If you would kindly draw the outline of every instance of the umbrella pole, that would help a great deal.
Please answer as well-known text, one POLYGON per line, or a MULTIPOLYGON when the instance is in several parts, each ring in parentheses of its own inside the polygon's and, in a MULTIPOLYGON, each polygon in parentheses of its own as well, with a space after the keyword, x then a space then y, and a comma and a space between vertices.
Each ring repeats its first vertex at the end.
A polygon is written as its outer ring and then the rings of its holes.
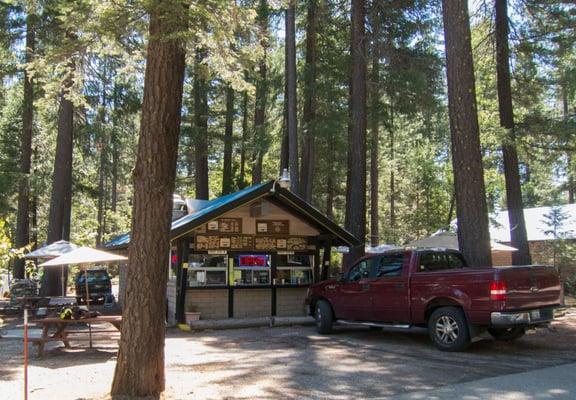
POLYGON ((62 297, 66 297, 66 293, 65 286, 66 288, 64 269, 64 265, 62 265, 61 268, 61 273, 62 291, 62 297))
MULTIPOLYGON (((84 269, 85 286, 86 294, 85 292, 86 297, 86 301, 88 312, 90 312, 89 303, 90 303, 90 299, 88 289, 88 285, 87 278, 88 280, 87 271, 87 266, 85 266, 84 269)), ((92 324, 88 323, 89 333, 89 348, 92 349, 92 338, 91 325, 92 324)))

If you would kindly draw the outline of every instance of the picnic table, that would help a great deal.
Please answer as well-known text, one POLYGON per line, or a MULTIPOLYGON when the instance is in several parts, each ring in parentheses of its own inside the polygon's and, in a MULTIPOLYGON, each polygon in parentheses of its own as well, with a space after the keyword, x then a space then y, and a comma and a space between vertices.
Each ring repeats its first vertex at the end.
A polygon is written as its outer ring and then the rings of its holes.
POLYGON ((38 338, 31 338, 30 341, 34 344, 38 346, 38 357, 44 356, 44 347, 47 342, 58 341, 62 342, 66 348, 71 348, 69 341, 88 340, 90 344, 92 348, 92 341, 97 340, 109 340, 114 339, 109 335, 99 335, 103 333, 116 333, 120 331, 122 320, 122 315, 115 315, 111 316, 99 316, 87 318, 75 319, 61 319, 56 317, 52 317, 36 320, 35 324, 42 326, 42 335, 38 338), (107 323, 113 326, 115 329, 92 329, 92 324, 98 324, 101 323, 107 323), (88 330, 84 329, 78 329, 77 324, 88 324, 88 330))

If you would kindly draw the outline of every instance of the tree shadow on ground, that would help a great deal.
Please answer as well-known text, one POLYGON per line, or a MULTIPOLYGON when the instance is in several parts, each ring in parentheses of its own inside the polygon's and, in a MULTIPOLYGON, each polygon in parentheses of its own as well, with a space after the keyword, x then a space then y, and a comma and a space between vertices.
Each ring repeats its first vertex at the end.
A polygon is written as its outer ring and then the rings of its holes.
POLYGON ((556 322, 552 328, 539 330, 511 343, 484 340, 472 344, 465 352, 453 353, 442 352, 433 347, 424 331, 405 332, 391 331, 380 332, 339 326, 332 335, 317 335, 313 329, 308 327, 247 329, 201 332, 176 335, 188 341, 196 341, 206 347, 187 359, 202 359, 199 363, 183 361, 168 365, 169 370, 173 368, 194 373, 217 372, 217 377, 204 379, 199 385, 225 387, 223 396, 233 398, 251 397, 243 394, 247 385, 257 388, 258 398, 344 398, 392 396, 404 393, 431 389, 440 386, 560 365, 576 361, 576 344, 573 339, 576 333, 576 324, 573 319, 568 323, 556 322))

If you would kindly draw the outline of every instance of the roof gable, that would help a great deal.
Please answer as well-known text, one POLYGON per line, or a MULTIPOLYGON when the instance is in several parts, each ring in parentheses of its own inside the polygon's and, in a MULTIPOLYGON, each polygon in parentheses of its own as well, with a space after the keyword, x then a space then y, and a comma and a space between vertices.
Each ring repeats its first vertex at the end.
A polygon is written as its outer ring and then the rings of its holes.
MULTIPOLYGON (((171 235, 172 240, 185 236, 196 228, 233 210, 248 204, 258 199, 264 198, 286 209, 317 229, 321 232, 335 235, 334 245, 358 246, 361 241, 329 219, 312 206, 289 191, 280 187, 275 180, 264 183, 254 185, 234 193, 222 196, 205 203, 202 208, 193 213, 172 222, 171 235)), ((106 243, 105 248, 119 248, 128 246, 130 239, 130 234, 123 234, 106 243)))

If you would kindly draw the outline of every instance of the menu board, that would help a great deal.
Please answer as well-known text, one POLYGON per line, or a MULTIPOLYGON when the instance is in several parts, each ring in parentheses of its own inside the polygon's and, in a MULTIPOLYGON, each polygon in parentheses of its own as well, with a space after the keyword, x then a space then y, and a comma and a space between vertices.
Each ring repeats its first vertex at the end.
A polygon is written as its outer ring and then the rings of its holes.
POLYGON ((253 237, 248 235, 233 235, 235 236, 230 236, 230 248, 233 249, 245 250, 249 250, 253 249, 254 245, 253 237))
POLYGON ((289 235, 289 220, 256 220, 256 232, 259 234, 280 234, 289 235))
POLYGON ((201 234, 196 236, 195 245, 195 250, 251 250, 257 250, 261 251, 272 250, 279 250, 296 251, 307 250, 307 237, 289 237, 240 235, 209 235, 201 234))
POLYGON ((285 249, 294 251, 299 250, 306 250, 307 248, 307 238, 305 237, 290 237, 285 241, 287 241, 287 245, 285 249))
POLYGON ((224 233, 242 233, 242 218, 218 218, 219 226, 219 232, 224 233))
POLYGON ((277 245, 276 239, 275 237, 263 236, 256 236, 254 242, 254 249, 257 250, 272 250, 276 249, 276 243, 277 245))

